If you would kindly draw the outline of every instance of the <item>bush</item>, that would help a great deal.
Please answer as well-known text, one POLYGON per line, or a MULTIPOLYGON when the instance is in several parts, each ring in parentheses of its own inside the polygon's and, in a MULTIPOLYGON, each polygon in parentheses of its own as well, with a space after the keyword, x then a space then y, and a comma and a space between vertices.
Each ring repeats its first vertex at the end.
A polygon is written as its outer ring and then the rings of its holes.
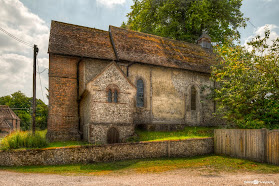
POLYGON ((45 136, 43 132, 36 132, 33 136, 31 132, 27 132, 19 131, 18 132, 14 132, 3 138, 0 144, 0 148, 3 150, 15 149, 22 148, 39 148, 46 147, 48 143, 47 142, 45 136))

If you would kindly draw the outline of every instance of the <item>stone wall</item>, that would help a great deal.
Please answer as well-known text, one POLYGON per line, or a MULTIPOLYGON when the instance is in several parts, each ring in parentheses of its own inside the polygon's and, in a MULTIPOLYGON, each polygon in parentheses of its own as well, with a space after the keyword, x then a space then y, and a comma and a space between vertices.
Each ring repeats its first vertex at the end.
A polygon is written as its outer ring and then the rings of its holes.
POLYGON ((88 83, 94 78, 101 73, 104 69, 111 61, 107 60, 93 59, 85 58, 87 59, 83 59, 80 65, 79 72, 80 89, 79 91, 80 95, 83 93, 86 87, 87 82, 88 83))
POLYGON ((132 159, 154 158, 169 157, 186 157, 210 154, 214 152, 214 147, 213 138, 201 138, 199 139, 192 139, 173 141, 146 142, 114 144, 108 145, 72 147, 29 150, 0 151, 0 166, 19 166, 42 165, 57 165, 70 164, 85 163, 104 162, 125 160, 132 159))
POLYGON ((135 94, 136 89, 129 81, 121 72, 121 70, 117 67, 115 63, 113 63, 108 66, 106 70, 97 76, 94 80, 89 82, 86 89, 91 96, 90 100, 89 100, 91 104, 90 109, 90 118, 88 119, 89 123, 120 123, 133 124, 134 100, 135 94), (112 91, 117 90, 118 94, 118 99, 116 104, 113 99, 110 104, 108 101, 108 89, 111 89, 112 91))
POLYGON ((125 140, 133 135, 135 130, 134 131, 135 127, 133 124, 99 124, 93 123, 95 124, 90 124, 86 127, 88 127, 88 139, 87 141, 93 144, 106 144, 107 142, 107 136, 108 130, 112 127, 113 127, 117 130, 119 134, 119 138, 120 142, 125 142, 125 140))
POLYGON ((99 75, 97 76, 91 81, 87 83, 85 91, 85 95, 83 97, 80 105, 81 115, 81 122, 84 127, 84 139, 92 143, 103 144, 107 143, 107 133, 110 128, 113 127, 118 131, 119 135, 119 140, 122 141, 131 136, 134 132, 133 116, 134 110, 134 99, 136 90, 132 83, 128 80, 117 65, 116 63, 112 63, 107 66, 103 72, 99 72, 99 75), (112 92, 112 102, 108 102, 108 92, 110 89, 112 92), (117 100, 118 101, 114 102, 114 92, 117 91, 117 100))
POLYGON ((136 85, 137 79, 142 79, 144 82, 144 108, 136 108, 136 111, 134 115, 134 120, 135 124, 148 124, 147 128, 161 129, 174 128, 181 128, 180 125, 201 126, 210 126, 215 125, 214 118, 211 116, 214 111, 214 102, 207 99, 207 95, 210 93, 209 87, 213 87, 214 85, 212 81, 210 81, 210 74, 195 72, 187 70, 162 67, 142 64, 133 64, 128 68, 129 74, 128 78, 136 85), (197 92, 196 110, 191 110, 191 87, 194 86, 197 92), (178 125, 175 127, 168 125, 178 125))
MULTIPOLYGON (((209 74, 190 71, 186 70, 136 63, 128 65, 127 61, 117 62, 124 74, 128 74, 128 78, 135 86, 138 79, 144 80, 144 107, 140 108, 136 107, 136 97, 133 95, 133 105, 128 104, 125 111, 124 106, 110 104, 110 109, 106 103, 105 88, 100 84, 92 85, 98 87, 101 91, 95 89, 95 93, 90 95, 97 98, 102 97, 103 99, 94 100, 94 105, 87 107, 96 111, 92 118, 95 123, 102 123, 104 120, 111 123, 128 123, 121 121, 115 119, 120 118, 129 120, 129 123, 138 124, 145 124, 149 129, 159 130, 180 129, 187 125, 198 126, 210 126, 216 124, 212 115, 214 111, 214 103, 206 99, 209 89, 203 90, 203 86, 213 86, 213 82, 209 80, 209 74), (190 109, 190 92, 191 86, 195 86, 198 93, 197 106, 196 112, 190 109), (104 113, 108 113, 108 116, 112 115, 108 112, 104 112, 104 110, 118 111, 120 106, 123 111, 118 116, 109 121, 104 117, 104 113), (129 113, 133 106, 133 114, 129 113)), ((75 140, 79 140, 82 131, 85 125, 91 122, 84 122, 88 116, 88 109, 82 108, 88 104, 83 100, 86 87, 94 77, 98 76, 111 61, 66 56, 50 54, 49 61, 49 98, 48 139, 52 141, 75 140), (78 94, 78 87, 79 89, 79 97, 78 94)), ((128 97, 132 95, 121 87, 119 98, 120 102, 128 97)), ((112 81, 110 72, 101 81, 112 81)), ((116 82, 121 82, 114 78, 116 82)), ((123 84, 123 87, 128 86, 123 84)))

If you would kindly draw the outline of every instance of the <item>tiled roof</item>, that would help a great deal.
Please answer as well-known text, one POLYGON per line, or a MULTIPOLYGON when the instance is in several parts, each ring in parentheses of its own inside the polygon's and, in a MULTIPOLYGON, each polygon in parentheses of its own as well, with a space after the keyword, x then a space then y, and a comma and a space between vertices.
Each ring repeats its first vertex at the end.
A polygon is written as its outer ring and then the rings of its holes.
POLYGON ((4 105, 0 105, 0 121, 7 120, 11 120, 15 119, 16 120, 20 120, 20 119, 8 106, 4 105))
POLYGON ((198 45, 180 41, 165 38, 157 36, 116 27, 110 25, 111 38, 109 32, 103 31, 96 29, 74 25, 53 21, 51 26, 49 48, 49 53, 61 54, 87 57, 105 59, 116 60, 116 56, 114 52, 111 40, 113 41, 118 59, 121 61, 135 62, 156 65, 190 70, 209 73, 210 71, 210 66, 216 62, 216 56, 211 52, 198 45))
POLYGON ((165 38, 149 34, 128 30, 121 28, 110 26, 111 33, 115 44, 116 50, 120 60, 124 60, 128 61, 145 63, 169 67, 179 68, 203 72, 210 72, 210 66, 216 61, 215 56, 213 53, 204 49, 198 45, 180 41, 165 38))
POLYGON ((11 129, 13 127, 11 123, 10 123, 6 120, 1 121, 0 119, 0 130, 7 129, 11 129))
POLYGON ((99 30, 99 29, 85 27, 54 21, 52 21, 51 26, 48 53, 52 53, 77 56, 89 57, 93 58, 110 59, 115 60, 115 55, 111 43, 108 31, 99 30))

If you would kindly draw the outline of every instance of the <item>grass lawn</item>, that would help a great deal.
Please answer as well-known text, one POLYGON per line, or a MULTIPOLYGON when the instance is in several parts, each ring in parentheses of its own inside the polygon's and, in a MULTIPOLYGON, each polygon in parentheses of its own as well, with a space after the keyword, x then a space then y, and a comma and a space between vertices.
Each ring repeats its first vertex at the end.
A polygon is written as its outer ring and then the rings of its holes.
MULTIPOLYGON (((178 131, 168 131, 164 132, 152 131, 148 131, 137 129, 136 130, 136 137, 133 137, 127 140, 127 142, 151 141, 174 140, 185 139, 194 138, 213 137, 214 133, 214 129, 216 129, 216 127, 185 127, 184 130, 178 131)), ((49 143, 43 148, 56 147, 66 147, 75 146, 90 145, 89 143, 81 141, 67 141, 63 142, 55 142, 49 143)), ((45 138, 47 131, 48 130, 44 130, 42 131, 37 131, 37 134, 38 133, 45 138)), ((27 149, 25 148, 20 148, 23 149, 27 149)), ((1 144, 0 147, 1 149, 1 144)))
POLYGON ((55 142, 49 143, 47 147, 45 148, 54 147, 66 147, 75 146, 90 145, 90 143, 81 141, 66 141, 64 142, 55 142))
MULTIPOLYGON (((136 130, 136 135, 137 137, 130 138, 127 142, 151 141, 174 140, 185 139, 194 138, 213 137, 214 133, 214 129, 216 129, 216 127, 185 127, 185 129, 180 131, 168 131, 164 132, 152 131, 148 131, 137 129, 136 130)), ((86 145, 90 145, 89 143, 80 141, 67 141, 65 142, 56 142, 48 143, 50 144, 46 147, 56 147, 75 146, 86 145)))
POLYGON ((214 135, 214 129, 216 129, 216 127, 185 127, 184 130, 178 131, 168 131, 164 132, 152 131, 139 130, 139 129, 136 130, 137 138, 131 139, 131 141, 153 141, 170 140, 174 140, 185 139, 194 138, 213 137, 214 135))
POLYGON ((18 172, 33 173, 42 173, 65 174, 90 174, 97 175, 112 174, 147 173, 154 173, 180 169, 189 169, 206 171, 211 173, 226 172, 242 172, 265 173, 279 173, 279 166, 271 165, 260 163, 253 162, 248 160, 243 160, 229 157, 212 155, 210 156, 203 156, 187 158, 174 158, 170 159, 166 158, 156 159, 132 160, 104 163, 98 163, 83 165, 69 165, 47 166, 36 166, 14 167, 0 167, 0 170, 5 170, 18 172))

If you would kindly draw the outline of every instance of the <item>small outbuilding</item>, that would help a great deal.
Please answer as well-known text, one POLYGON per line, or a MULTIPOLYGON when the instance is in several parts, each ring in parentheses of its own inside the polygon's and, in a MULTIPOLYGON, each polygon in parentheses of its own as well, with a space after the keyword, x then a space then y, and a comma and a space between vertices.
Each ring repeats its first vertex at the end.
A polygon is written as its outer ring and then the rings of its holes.
POLYGON ((20 130, 20 119, 8 106, 4 105, 0 105, 0 133, 10 133, 17 130, 20 130))

